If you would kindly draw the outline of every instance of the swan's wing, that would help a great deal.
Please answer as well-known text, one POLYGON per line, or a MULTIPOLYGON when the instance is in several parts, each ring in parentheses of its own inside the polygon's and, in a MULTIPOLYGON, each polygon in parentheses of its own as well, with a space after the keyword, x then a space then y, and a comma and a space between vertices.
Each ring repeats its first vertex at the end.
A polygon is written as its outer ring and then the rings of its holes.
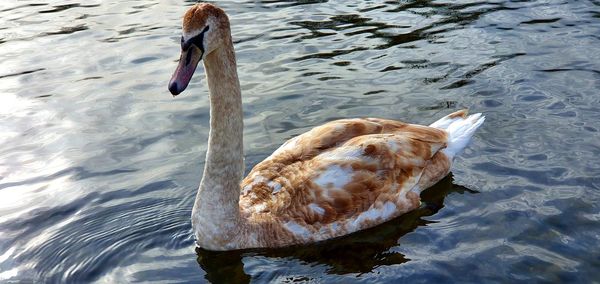
POLYGON ((309 159, 320 153, 345 142, 355 137, 371 134, 382 133, 384 126, 382 123, 359 118, 357 119, 345 119, 332 121, 314 128, 307 132, 288 140, 271 155, 265 160, 271 160, 284 163, 291 161, 301 161, 309 159))
POLYGON ((377 119, 361 119, 336 121, 314 129, 290 141, 266 160, 256 166, 242 183, 241 209, 247 216, 269 214, 293 228, 301 227, 312 232, 311 236, 331 237, 362 229, 395 217, 418 206, 418 193, 409 194, 418 184, 428 165, 448 158, 435 154, 447 144, 446 132, 434 128, 377 119), (360 127, 355 125, 362 122, 360 127))
POLYGON ((287 141, 270 155, 266 160, 271 160, 285 164, 294 161, 302 161, 310 159, 315 156, 330 149, 338 146, 353 138, 371 134, 378 134, 393 133, 398 134, 405 133, 416 137, 420 135, 422 139, 440 139, 441 131, 437 130, 437 136, 420 129, 430 129, 432 128, 391 120, 372 118, 356 118, 354 119, 344 119, 332 121, 314 128, 307 132, 293 138, 287 141))

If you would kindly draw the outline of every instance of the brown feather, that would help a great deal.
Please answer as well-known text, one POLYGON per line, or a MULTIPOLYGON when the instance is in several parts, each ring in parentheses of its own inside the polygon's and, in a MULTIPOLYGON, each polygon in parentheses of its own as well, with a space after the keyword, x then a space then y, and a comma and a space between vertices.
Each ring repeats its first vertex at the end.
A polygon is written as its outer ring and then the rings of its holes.
POLYGON ((282 224, 291 224, 300 231, 306 230, 313 233, 302 236, 292 233, 298 241, 325 239, 367 228, 420 206, 419 193, 410 190, 426 188, 447 174, 451 163, 439 150, 445 147, 448 139, 445 131, 429 127, 382 119, 367 118, 336 120, 315 128, 287 142, 264 161, 255 166, 241 184, 242 192, 240 202, 240 209, 246 217, 258 224, 262 222, 282 224), (332 225, 338 228, 329 230, 332 225))

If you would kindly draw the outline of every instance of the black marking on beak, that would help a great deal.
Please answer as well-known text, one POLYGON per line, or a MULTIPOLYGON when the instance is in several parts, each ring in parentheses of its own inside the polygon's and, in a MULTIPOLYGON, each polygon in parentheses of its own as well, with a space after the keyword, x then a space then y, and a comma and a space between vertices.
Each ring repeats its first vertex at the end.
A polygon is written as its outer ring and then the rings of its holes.
POLYGON ((185 65, 189 65, 191 62, 192 57, 193 49, 192 50, 188 50, 186 56, 186 58, 185 65))
MULTIPOLYGON (((182 51, 186 51, 190 48, 192 44, 199 48, 202 52, 204 55, 205 50, 203 44, 203 40, 205 32, 209 30, 209 26, 206 26, 201 32, 201 33, 193 37, 186 41, 185 42, 183 37, 182 35, 181 41, 181 45, 182 51)), ((188 58, 190 58, 190 53, 188 53, 188 58)), ((186 65, 188 62, 186 57, 186 59, 186 65)))

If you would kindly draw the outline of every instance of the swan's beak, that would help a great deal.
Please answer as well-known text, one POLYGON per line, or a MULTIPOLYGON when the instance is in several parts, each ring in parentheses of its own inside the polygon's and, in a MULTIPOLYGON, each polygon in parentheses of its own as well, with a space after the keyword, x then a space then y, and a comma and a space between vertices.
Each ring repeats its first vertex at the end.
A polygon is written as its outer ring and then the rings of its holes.
POLYGON ((202 58, 203 54, 202 50, 194 45, 192 45, 186 50, 182 50, 182 51, 178 66, 173 75, 170 81, 168 86, 169 90, 174 97, 184 91, 188 85, 199 62, 202 58))

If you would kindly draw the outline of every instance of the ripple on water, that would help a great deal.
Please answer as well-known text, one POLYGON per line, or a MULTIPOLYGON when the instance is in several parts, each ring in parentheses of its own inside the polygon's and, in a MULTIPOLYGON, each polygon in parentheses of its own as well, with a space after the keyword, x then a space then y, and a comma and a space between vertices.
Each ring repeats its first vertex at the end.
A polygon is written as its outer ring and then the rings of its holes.
POLYGON ((491 1, 467 2, 445 1, 390 1, 383 3, 336 1, 222 1, 218 3, 230 14, 244 99, 246 168, 250 169, 287 139, 334 118, 377 116, 427 124, 454 110, 466 107, 486 114, 486 123, 454 165, 453 175, 422 194, 423 207, 376 228, 321 244, 276 250, 255 250, 228 252, 195 251, 189 218, 201 172, 208 133, 208 91, 203 80, 193 80, 187 93, 172 99, 165 87, 177 61, 181 15, 194 0, 182 4, 147 0, 131 2, 62 2, 0 3, 0 54, 3 60, 0 69, 0 131, 0 281, 33 282, 253 282, 437 282, 517 281, 556 282, 589 282, 598 279, 600 260, 595 252, 600 235, 597 222, 600 218, 600 168, 595 158, 600 150, 596 137, 600 125, 599 6, 594 1, 491 1))

